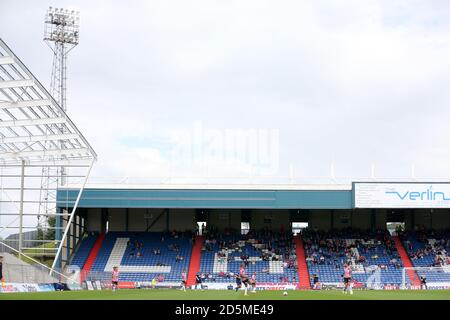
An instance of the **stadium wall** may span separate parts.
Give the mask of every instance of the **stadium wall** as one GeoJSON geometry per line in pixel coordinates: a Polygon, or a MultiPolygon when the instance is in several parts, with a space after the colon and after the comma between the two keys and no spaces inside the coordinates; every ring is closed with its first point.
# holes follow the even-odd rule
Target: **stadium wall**
{"type": "Polygon", "coordinates": [[[218,209],[214,209],[210,211],[209,218],[209,224],[217,227],[220,231],[224,231],[226,229],[230,229],[239,230],[241,226],[242,217],[241,210],[233,209],[224,209],[222,210],[218,209]]]}
{"type": "Polygon", "coordinates": [[[91,208],[93,209],[88,209],[87,220],[87,230],[91,232],[94,231],[100,231],[101,229],[101,209],[97,208],[91,208]]]}
{"type": "Polygon", "coordinates": [[[190,230],[194,227],[195,215],[195,210],[191,209],[178,209],[176,210],[169,210],[168,225],[168,230],[176,230],[185,231],[190,230]]]}
{"type": "Polygon", "coordinates": [[[431,222],[431,227],[434,229],[449,228],[450,224],[450,213],[448,212],[444,212],[440,210],[432,213],[431,216],[432,221],[431,222]]]}
{"type": "Polygon", "coordinates": [[[364,229],[370,229],[371,227],[371,218],[372,212],[363,210],[365,211],[358,211],[350,212],[351,225],[353,228],[364,229]]]}
{"type": "MultiPolygon", "coordinates": [[[[169,230],[194,230],[196,226],[195,221],[206,221],[209,226],[215,226],[219,230],[231,229],[240,230],[242,221],[249,221],[252,229],[289,230],[292,222],[308,222],[311,228],[326,230],[334,228],[339,229],[350,227],[359,229],[386,228],[386,222],[390,221],[388,210],[382,209],[328,210],[309,210],[308,219],[297,219],[287,210],[280,209],[276,210],[264,209],[250,210],[249,219],[244,220],[242,210],[232,209],[210,209],[203,219],[196,217],[195,209],[162,209],[158,208],[140,209],[132,208],[128,209],[118,208],[111,208],[103,209],[94,208],[86,209],[87,221],[87,231],[105,232],[105,223],[101,219],[108,219],[108,231],[125,231],[140,232],[145,231],[151,226],[150,231],[159,232],[169,230]],[[106,213],[106,217],[102,217],[102,210],[106,213]]],[[[428,228],[438,229],[447,228],[450,224],[450,212],[446,210],[436,210],[432,213],[426,210],[410,211],[402,214],[406,229],[411,229],[418,225],[428,228]]]]}
{"type": "Polygon", "coordinates": [[[375,220],[375,224],[377,229],[382,229],[386,228],[386,221],[387,223],[386,216],[386,210],[382,209],[378,209],[377,211],[376,209],[375,220]]]}
{"type": "Polygon", "coordinates": [[[252,210],[251,215],[251,219],[250,224],[252,228],[257,229],[263,229],[267,228],[271,230],[290,230],[289,211],[285,210],[252,210]]]}
{"type": "Polygon", "coordinates": [[[322,230],[326,230],[331,228],[332,219],[332,215],[331,211],[317,210],[319,211],[315,212],[309,216],[309,224],[312,228],[322,230]]]}

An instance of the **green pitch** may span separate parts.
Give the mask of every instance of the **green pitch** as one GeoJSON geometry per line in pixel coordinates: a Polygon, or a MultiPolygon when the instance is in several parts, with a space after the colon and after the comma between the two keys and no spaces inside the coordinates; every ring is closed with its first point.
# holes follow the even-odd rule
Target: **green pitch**
{"type": "Polygon", "coordinates": [[[0,294],[0,300],[180,300],[184,299],[189,300],[450,300],[450,290],[406,291],[354,291],[353,295],[344,294],[340,291],[336,290],[322,291],[288,291],[288,296],[283,296],[282,291],[262,291],[244,296],[243,292],[208,290],[210,291],[197,291],[189,290],[185,292],[178,290],[168,289],[146,290],[128,290],[124,289],[117,292],[111,292],[110,290],[100,291],[76,291],[54,292],[24,293],[6,293],[0,294]]]}

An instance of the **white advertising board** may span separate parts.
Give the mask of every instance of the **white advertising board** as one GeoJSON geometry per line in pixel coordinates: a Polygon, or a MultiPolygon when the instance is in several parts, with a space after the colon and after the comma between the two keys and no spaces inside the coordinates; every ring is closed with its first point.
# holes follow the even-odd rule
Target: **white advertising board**
{"type": "Polygon", "coordinates": [[[39,292],[54,291],[54,288],[52,284],[46,284],[24,283],[5,283],[2,285],[0,285],[0,293],[4,293],[25,292],[39,292]]]}
{"type": "Polygon", "coordinates": [[[355,183],[354,188],[354,203],[356,208],[450,208],[450,183],[355,183]]]}

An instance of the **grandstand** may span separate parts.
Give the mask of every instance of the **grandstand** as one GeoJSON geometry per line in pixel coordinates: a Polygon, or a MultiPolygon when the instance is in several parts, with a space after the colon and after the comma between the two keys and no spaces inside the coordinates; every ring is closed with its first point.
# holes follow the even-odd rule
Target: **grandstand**
{"type": "MultiPolygon", "coordinates": [[[[405,267],[443,266],[439,273],[431,270],[427,273],[428,284],[434,287],[448,288],[449,275],[447,254],[449,247],[448,227],[450,223],[448,209],[400,208],[387,208],[382,205],[373,206],[367,189],[362,195],[358,195],[358,182],[348,186],[312,186],[266,187],[257,189],[253,186],[236,188],[187,187],[161,186],[156,187],[87,186],[80,200],[77,214],[82,222],[80,240],[67,247],[68,264],[81,269],[81,282],[109,282],[112,266],[119,266],[121,283],[125,287],[148,286],[155,279],[159,287],[179,287],[183,269],[188,272],[188,285],[193,286],[196,273],[203,277],[203,288],[226,289],[234,284],[233,274],[238,273],[240,264],[244,264],[249,275],[256,271],[259,288],[287,288],[312,289],[314,276],[318,278],[322,288],[340,288],[344,262],[351,265],[356,288],[365,288],[375,269],[380,270],[381,288],[420,287],[419,273],[407,271],[406,284],[403,275],[405,267]],[[426,252],[426,256],[417,259],[413,256],[418,252],[426,252]],[[360,196],[371,205],[361,203],[360,196]],[[392,229],[391,224],[398,226],[396,230],[392,229]],[[418,232],[419,228],[428,232],[418,232]]],[[[75,198],[77,188],[59,189],[58,202],[60,208],[70,208],[75,198]]],[[[389,190],[404,186],[397,183],[388,183],[389,190]]],[[[380,188],[378,183],[364,183],[372,188],[380,188]]],[[[425,188],[420,184],[410,183],[408,187],[425,188]]],[[[78,239],[69,233],[69,239],[78,239]]]]}
{"type": "Polygon", "coordinates": [[[383,230],[359,232],[357,230],[347,229],[347,230],[327,232],[307,232],[304,236],[306,240],[306,246],[308,254],[307,258],[309,269],[313,274],[318,274],[320,279],[325,283],[340,283],[343,272],[343,265],[348,262],[352,265],[353,271],[353,278],[360,283],[366,283],[371,273],[371,266],[379,266],[381,270],[381,276],[384,283],[399,286],[402,282],[402,272],[403,264],[394,245],[388,230],[383,230]]]}
{"type": "Polygon", "coordinates": [[[108,279],[113,266],[120,265],[121,272],[119,281],[147,281],[151,280],[155,277],[159,277],[161,281],[180,281],[182,270],[188,268],[191,254],[191,239],[189,234],[181,233],[172,234],[170,233],[144,233],[112,232],[106,235],[101,249],[90,271],[90,278],[97,273],[107,272],[108,279]]]}
{"type": "Polygon", "coordinates": [[[258,276],[258,281],[265,283],[297,283],[297,265],[295,253],[295,248],[290,234],[282,234],[265,231],[261,232],[250,232],[244,235],[228,233],[223,235],[218,233],[209,234],[202,251],[200,268],[199,272],[205,275],[206,283],[216,282],[221,283],[234,283],[234,274],[238,273],[241,264],[245,265],[247,273],[251,276],[255,271],[258,276]]]}
{"type": "Polygon", "coordinates": [[[403,241],[403,244],[413,267],[417,267],[417,272],[412,273],[412,281],[416,281],[421,277],[426,277],[428,282],[439,282],[441,281],[450,282],[450,275],[449,271],[450,261],[449,253],[450,247],[450,235],[448,230],[427,230],[424,229],[420,230],[408,231],[400,233],[400,237],[403,241]],[[436,272],[430,272],[428,268],[435,271],[436,272]]]}

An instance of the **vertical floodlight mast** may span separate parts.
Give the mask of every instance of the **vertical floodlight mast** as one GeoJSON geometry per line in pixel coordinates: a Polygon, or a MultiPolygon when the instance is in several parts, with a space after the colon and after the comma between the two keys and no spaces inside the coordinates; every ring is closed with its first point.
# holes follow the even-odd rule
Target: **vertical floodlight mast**
{"type": "Polygon", "coordinates": [[[59,8],[55,8],[49,7],[45,19],[44,41],[46,42],[54,53],[52,74],[50,92],[55,99],[60,105],[63,110],[67,111],[66,99],[67,85],[67,58],[68,54],[79,42],[79,23],[80,19],[79,12],[66,10],[59,8]]]}
{"type": "MultiPolygon", "coordinates": [[[[49,7],[45,16],[44,23],[44,40],[53,53],[53,58],[50,88],[50,93],[65,113],[67,110],[67,60],[68,54],[79,42],[79,12],[74,11],[70,11],[66,9],[49,7]]],[[[57,208],[56,203],[56,194],[58,186],[64,186],[67,182],[67,168],[63,167],[42,167],[41,190],[39,206],[39,212],[37,217],[38,228],[41,236],[44,240],[48,234],[49,228],[55,226],[54,220],[57,208]]],[[[65,140],[58,141],[62,149],[65,149],[65,140]]],[[[61,133],[64,133],[64,126],[60,125],[58,129],[61,133]]],[[[47,144],[52,142],[46,141],[47,144]]]]}

